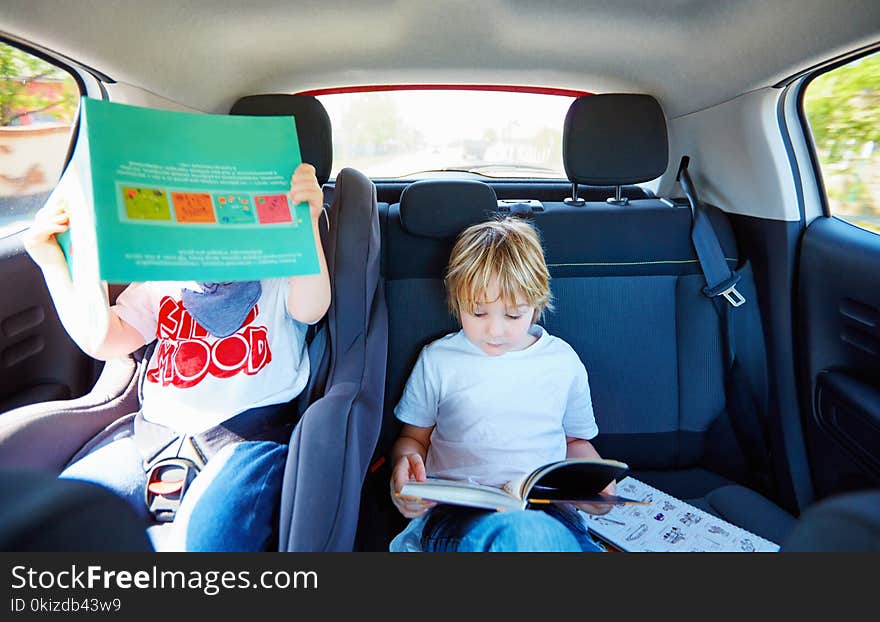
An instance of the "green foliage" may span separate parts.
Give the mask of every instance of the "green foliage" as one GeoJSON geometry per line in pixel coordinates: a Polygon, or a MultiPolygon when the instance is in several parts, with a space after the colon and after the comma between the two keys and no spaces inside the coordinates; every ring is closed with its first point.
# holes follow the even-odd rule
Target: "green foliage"
{"type": "Polygon", "coordinates": [[[808,87],[804,100],[805,109],[814,138],[825,184],[826,194],[832,213],[858,226],[874,231],[880,231],[880,151],[876,148],[880,140],[880,54],[874,54],[830,71],[816,78],[808,87]]]}
{"type": "Polygon", "coordinates": [[[830,164],[846,158],[848,153],[857,153],[867,141],[880,142],[880,54],[875,54],[828,72],[815,79],[808,88],[805,98],[805,108],[817,147],[830,164]]]}
{"type": "Polygon", "coordinates": [[[60,121],[70,122],[74,115],[79,94],[74,81],[68,74],[43,60],[0,41],[0,126],[14,125],[18,119],[29,113],[46,112],[60,121]]]}

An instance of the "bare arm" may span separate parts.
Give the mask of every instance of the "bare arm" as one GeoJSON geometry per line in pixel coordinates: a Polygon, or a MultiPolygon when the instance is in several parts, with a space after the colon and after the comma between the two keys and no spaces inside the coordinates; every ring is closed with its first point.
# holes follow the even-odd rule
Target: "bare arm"
{"type": "Polygon", "coordinates": [[[320,272],[316,274],[290,277],[290,290],[287,304],[290,315],[295,319],[303,323],[312,324],[321,319],[329,307],[331,295],[328,271],[320,236],[319,220],[323,210],[323,194],[315,176],[315,168],[308,164],[301,164],[294,172],[291,182],[290,198],[297,204],[304,202],[309,203],[311,225],[313,232],[320,272]]]}
{"type": "Polygon", "coordinates": [[[597,459],[602,458],[592,444],[588,440],[567,436],[566,441],[567,445],[566,458],[586,458],[597,459]]]}
{"type": "Polygon", "coordinates": [[[120,319],[109,307],[106,283],[99,282],[74,288],[66,261],[55,236],[69,229],[69,218],[66,203],[62,200],[38,211],[34,223],[24,237],[25,249],[41,269],[58,316],[68,334],[85,353],[99,360],[103,360],[129,354],[144,344],[144,338],[138,331],[120,319]]]}

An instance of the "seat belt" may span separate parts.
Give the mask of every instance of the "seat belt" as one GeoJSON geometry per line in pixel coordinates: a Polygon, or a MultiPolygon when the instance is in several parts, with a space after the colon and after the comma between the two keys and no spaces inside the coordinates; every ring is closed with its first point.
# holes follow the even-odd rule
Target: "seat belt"
{"type": "MultiPolygon", "coordinates": [[[[183,435],[168,427],[147,421],[139,413],[135,418],[135,443],[143,459],[142,465],[146,473],[145,503],[152,516],[159,522],[172,522],[183,497],[192,482],[211,457],[227,444],[255,440],[270,440],[286,444],[294,426],[312,401],[323,394],[329,368],[327,319],[322,319],[318,324],[309,326],[306,335],[306,343],[310,366],[309,382],[293,403],[274,404],[250,409],[196,435],[183,435]]],[[[138,388],[141,401],[146,370],[157,342],[153,340],[137,357],[142,367],[138,388]]]]}
{"type": "Polygon", "coordinates": [[[194,435],[182,434],[171,428],[145,420],[140,412],[134,419],[134,441],[143,459],[143,466],[146,473],[145,502],[152,515],[159,522],[172,522],[183,497],[192,482],[212,457],[228,444],[260,440],[265,440],[283,443],[288,440],[293,426],[293,403],[280,403],[249,409],[213,427],[194,435]]]}
{"type": "Polygon", "coordinates": [[[771,461],[771,451],[767,442],[766,423],[748,378],[736,355],[735,338],[735,322],[737,309],[746,303],[746,298],[735,288],[741,277],[737,271],[730,269],[706,209],[697,196],[694,185],[688,171],[689,157],[683,156],[676,176],[690,204],[693,222],[691,236],[700,267],[707,284],[703,292],[713,303],[721,319],[724,361],[724,383],[727,408],[732,427],[757,484],[766,492],[772,492],[771,461]]]}

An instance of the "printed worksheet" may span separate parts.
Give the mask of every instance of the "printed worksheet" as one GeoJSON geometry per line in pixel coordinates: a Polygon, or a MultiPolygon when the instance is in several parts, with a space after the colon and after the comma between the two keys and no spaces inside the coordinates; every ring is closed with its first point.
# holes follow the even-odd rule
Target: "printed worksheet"
{"type": "Polygon", "coordinates": [[[593,534],[620,550],[632,552],[775,552],[780,549],[778,545],[712,515],[631,477],[626,477],[617,484],[617,491],[619,495],[652,502],[646,505],[629,505],[615,506],[609,513],[599,516],[581,512],[587,526],[593,534]]]}

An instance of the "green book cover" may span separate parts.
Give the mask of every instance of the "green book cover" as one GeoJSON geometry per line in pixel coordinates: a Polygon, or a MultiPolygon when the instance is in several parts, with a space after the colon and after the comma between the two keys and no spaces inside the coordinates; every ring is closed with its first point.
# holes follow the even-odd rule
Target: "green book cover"
{"type": "Polygon", "coordinates": [[[67,199],[71,218],[70,235],[60,239],[74,278],[96,278],[117,283],[154,280],[238,281],[319,273],[319,268],[308,204],[294,205],[287,195],[293,171],[301,162],[294,117],[216,115],[165,111],[113,103],[83,97],[80,106],[79,133],[73,158],[50,200],[67,199]]]}

